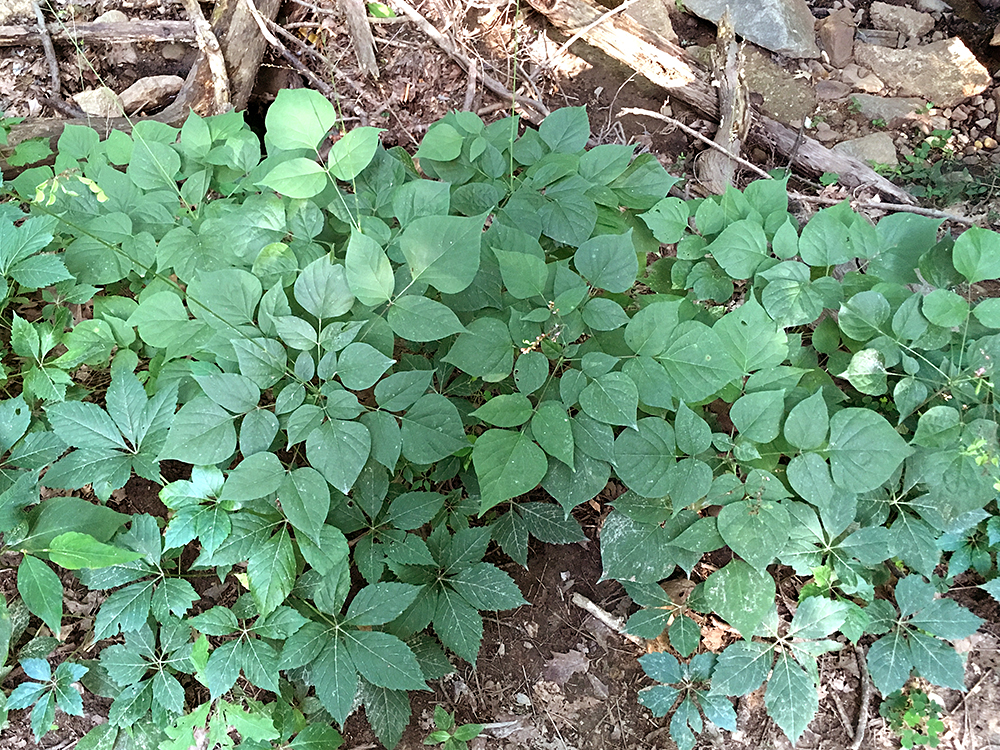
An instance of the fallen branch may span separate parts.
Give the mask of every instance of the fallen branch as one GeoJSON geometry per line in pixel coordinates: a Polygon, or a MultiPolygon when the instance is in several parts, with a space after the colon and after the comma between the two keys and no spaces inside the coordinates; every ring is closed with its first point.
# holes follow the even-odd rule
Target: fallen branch
{"type": "Polygon", "coordinates": [[[620,618],[615,617],[600,607],[590,600],[577,593],[573,593],[571,600],[573,604],[586,611],[610,629],[619,634],[627,640],[639,646],[645,648],[646,642],[641,638],[625,632],[624,625],[620,618]]]}
{"type": "MultiPolygon", "coordinates": [[[[618,114],[619,116],[628,114],[655,118],[677,127],[687,134],[699,140],[708,146],[721,152],[737,163],[764,179],[773,179],[772,175],[750,162],[735,154],[730,153],[717,143],[676,119],[654,111],[635,108],[624,108],[618,114]]],[[[964,217],[934,209],[907,204],[877,201],[852,201],[852,206],[856,208],[876,209],[891,212],[903,212],[943,219],[965,225],[974,225],[973,221],[964,217]]],[[[807,195],[794,191],[788,191],[789,197],[798,201],[828,205],[834,205],[843,201],[841,199],[807,195]]]]}
{"type": "MultiPolygon", "coordinates": [[[[643,75],[653,83],[667,90],[670,95],[694,108],[703,116],[715,122],[719,121],[718,95],[707,72],[687,51],[639,24],[629,17],[617,14],[583,35],[584,40],[643,75]]],[[[749,115],[748,141],[757,143],[790,157],[794,167],[810,175],[818,175],[828,172],[838,173],[842,184],[852,187],[870,185],[896,202],[907,204],[916,203],[911,195],[874,171],[860,160],[830,150],[814,139],[805,136],[798,142],[798,132],[777,121],[753,111],[749,115]]],[[[605,9],[588,0],[528,0],[529,4],[542,13],[555,25],[570,33],[587,25],[604,14],[605,9]]]]}
{"type": "Polygon", "coordinates": [[[49,69],[52,92],[53,96],[58,97],[61,91],[61,84],[59,70],[52,41],[41,8],[36,0],[32,0],[32,4],[36,18],[42,45],[49,69]]]}
{"type": "Polygon", "coordinates": [[[861,691],[859,706],[858,721],[853,740],[849,750],[859,750],[863,742],[868,718],[868,707],[872,684],[866,662],[866,655],[860,646],[855,646],[855,652],[859,668],[859,676],[861,691]]]}
{"type": "Polygon", "coordinates": [[[345,17],[350,38],[358,60],[359,66],[363,72],[377,79],[379,75],[379,70],[375,52],[375,41],[368,21],[367,8],[364,0],[339,0],[339,5],[345,17]]]}
{"type": "MultiPolygon", "coordinates": [[[[440,32],[425,18],[405,0],[392,0],[393,4],[407,16],[418,28],[468,72],[473,61],[460,50],[450,39],[440,32]]],[[[521,107],[524,117],[536,125],[550,112],[545,105],[533,99],[514,94],[499,81],[483,71],[479,75],[484,87],[501,97],[513,101],[521,107]]]]}
{"type": "MultiPolygon", "coordinates": [[[[71,27],[60,24],[50,24],[45,27],[53,42],[70,43],[76,42],[91,43],[130,42],[136,43],[151,42],[193,42],[195,38],[193,26],[189,21],[165,21],[133,20],[126,22],[88,22],[74,23],[71,27]]],[[[43,35],[36,27],[17,26],[0,26],[0,47],[17,46],[32,46],[43,43],[43,35]]]]}

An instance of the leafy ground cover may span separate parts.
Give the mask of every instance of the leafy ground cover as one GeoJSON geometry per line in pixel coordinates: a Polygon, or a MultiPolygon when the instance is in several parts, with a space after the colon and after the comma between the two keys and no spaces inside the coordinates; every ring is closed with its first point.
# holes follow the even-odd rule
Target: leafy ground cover
{"type": "Polygon", "coordinates": [[[974,634],[982,621],[943,593],[968,571],[994,597],[999,476],[993,377],[1000,346],[1000,299],[975,299],[969,285],[1000,276],[1000,236],[983,229],[941,237],[936,219],[899,213],[873,226],[845,203],[819,212],[802,228],[789,212],[785,180],[760,181],[716,198],[687,201],[667,195],[676,182],[653,157],[616,144],[585,150],[590,128],[582,108],[558,109],[535,131],[509,118],[487,126],[472,113],[452,113],[429,129],[413,159],[401,149],[382,149],[375,127],[327,137],[337,118],[331,103],[309,90],[283,90],[267,115],[263,146],[238,113],[189,121],[179,130],[148,122],[103,141],[89,128],[67,127],[53,167],[30,169],[3,187],[16,199],[0,205],[0,251],[9,334],[0,417],[3,551],[15,555],[17,592],[0,611],[0,646],[26,677],[7,699],[7,710],[31,707],[32,727],[41,737],[57,713],[79,711],[75,682],[112,701],[108,721],[87,737],[91,747],[188,748],[197,734],[213,747],[337,747],[344,722],[360,706],[382,744],[394,747],[410,719],[410,694],[453,670],[454,656],[476,666],[487,614],[521,606],[523,593],[491,555],[527,562],[529,538],[558,545],[585,538],[573,510],[619,483],[600,533],[603,578],[621,581],[641,610],[628,619],[628,632],[663,644],[640,663],[655,684],[639,694],[681,747],[692,748],[704,721],[737,730],[733,698],[764,688],[766,711],[794,743],[818,710],[818,658],[850,644],[863,650],[874,687],[889,696],[916,675],[941,687],[964,690],[962,658],[949,643],[974,634]],[[59,570],[105,596],[92,626],[98,658],[45,662],[65,621],[59,570]],[[162,513],[120,513],[106,502],[135,475],[161,485],[162,513]],[[708,613],[726,621],[734,637],[718,654],[706,648],[698,619],[708,613]],[[233,602],[215,603],[194,584],[233,577],[242,589],[233,602]],[[707,559],[707,573],[679,603],[659,583],[691,575],[707,559]],[[792,572],[795,599],[778,607],[776,573],[792,572]],[[39,289],[48,303],[33,320],[18,313],[39,289]]]}

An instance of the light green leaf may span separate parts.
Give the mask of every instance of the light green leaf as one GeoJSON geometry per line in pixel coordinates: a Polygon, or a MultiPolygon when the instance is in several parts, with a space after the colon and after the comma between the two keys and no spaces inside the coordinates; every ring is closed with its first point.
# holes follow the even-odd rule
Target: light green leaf
{"type": "Polygon", "coordinates": [[[445,397],[435,393],[430,393],[420,397],[401,418],[402,453],[407,459],[418,464],[427,465],[447,457],[469,445],[457,407],[445,397]]]}
{"type": "Polygon", "coordinates": [[[881,293],[874,291],[865,291],[857,294],[841,305],[838,320],[842,333],[848,337],[858,341],[865,342],[884,333],[883,329],[890,316],[890,307],[888,301],[881,293]]]}
{"type": "Polygon", "coordinates": [[[574,443],[570,419],[563,405],[556,401],[543,401],[538,407],[534,416],[531,421],[531,431],[534,438],[546,453],[560,460],[572,469],[574,465],[574,443]]]}
{"type": "Polygon", "coordinates": [[[411,649],[403,641],[385,632],[355,630],[346,634],[346,647],[355,668],[370,682],[381,687],[400,690],[420,690],[427,688],[418,663],[411,649]]]}
{"type": "Polygon", "coordinates": [[[544,260],[532,254],[494,249],[494,254],[499,263],[504,285],[512,296],[518,299],[530,299],[534,297],[543,297],[549,273],[549,269],[544,260]]]}
{"type": "Polygon", "coordinates": [[[353,342],[345,347],[339,355],[337,361],[337,373],[345,388],[355,391],[362,391],[374,385],[385,371],[394,364],[395,360],[386,357],[376,349],[368,344],[357,342],[353,342]]]}
{"type": "Polygon", "coordinates": [[[775,590],[774,579],[766,571],[758,571],[745,562],[738,560],[733,560],[724,567],[711,574],[705,584],[705,598],[708,605],[746,638],[749,638],[773,606],[775,590]]]}
{"type": "Polygon", "coordinates": [[[88,448],[108,450],[126,449],[120,431],[107,413],[97,405],[89,402],[71,401],[51,405],[45,410],[55,432],[69,445],[80,448],[88,448]]]}
{"type": "Polygon", "coordinates": [[[342,727],[352,709],[359,684],[357,670],[348,652],[346,640],[339,638],[330,639],[319,655],[310,663],[309,680],[315,687],[317,697],[323,706],[342,727]]]}
{"type": "Polygon", "coordinates": [[[580,245],[573,257],[577,269],[593,286],[613,292],[624,292],[631,288],[638,272],[638,261],[630,230],[624,234],[610,235],[600,235],[584,242],[580,245]]]}
{"type": "Polygon", "coordinates": [[[590,136],[590,127],[585,107],[562,107],[554,111],[545,118],[539,126],[538,134],[553,152],[562,153],[575,153],[583,150],[590,136]]]}
{"type": "Polygon", "coordinates": [[[63,598],[62,584],[58,576],[42,561],[30,555],[25,555],[18,567],[17,576],[17,587],[23,601],[28,610],[40,618],[58,638],[60,634],[63,598]]]}
{"type": "Polygon", "coordinates": [[[460,154],[464,140],[464,136],[450,124],[439,122],[432,125],[425,134],[415,155],[416,157],[445,162],[457,159],[460,154]]]}
{"type": "Polygon", "coordinates": [[[638,403],[638,390],[635,384],[628,376],[618,372],[610,372],[593,380],[580,394],[580,405],[585,413],[596,420],[609,424],[635,426],[638,403]]]}
{"type": "Polygon", "coordinates": [[[730,408],[730,417],[740,434],[746,439],[759,443],[769,443],[780,435],[781,419],[784,414],[784,390],[763,391],[742,395],[730,408]]]}
{"type": "Polygon", "coordinates": [[[794,746],[816,713],[819,705],[817,688],[813,680],[807,673],[792,657],[783,652],[778,655],[765,695],[765,703],[768,713],[791,741],[794,746]]]}
{"type": "Polygon", "coordinates": [[[866,659],[873,683],[883,695],[888,695],[902,687],[909,678],[913,663],[909,642],[902,629],[894,629],[887,635],[882,637],[870,646],[866,659]]]}
{"type": "Polygon", "coordinates": [[[351,237],[347,246],[345,264],[347,282],[351,292],[365,306],[375,306],[388,301],[391,297],[394,289],[394,278],[391,265],[382,247],[373,239],[363,234],[357,228],[352,228],[351,237]]]}
{"type": "Polygon", "coordinates": [[[434,370],[411,370],[391,374],[376,385],[374,392],[376,403],[383,409],[394,412],[402,411],[412,405],[421,396],[425,394],[430,385],[434,370]]]}
{"type": "Polygon", "coordinates": [[[306,311],[320,319],[338,317],[350,310],[354,303],[354,297],[349,288],[344,266],[333,262],[330,256],[325,256],[310,263],[300,274],[294,284],[295,298],[306,311]]]}
{"type": "Polygon", "coordinates": [[[291,591],[295,581],[295,558],[290,538],[286,528],[281,528],[277,533],[253,551],[249,557],[247,571],[250,591],[260,615],[266,615],[275,610],[285,599],[291,591]]]}
{"type": "Polygon", "coordinates": [[[674,457],[674,435],[669,423],[659,418],[646,418],[638,421],[635,429],[622,430],[615,442],[614,463],[618,477],[632,490],[643,497],[658,498],[666,494],[669,486],[668,473],[676,461],[674,457]]]}
{"type": "Polygon", "coordinates": [[[848,408],[836,413],[830,420],[830,434],[827,451],[830,460],[833,483],[850,492],[859,493],[874,490],[887,481],[904,460],[913,450],[882,416],[868,409],[848,408]]]}
{"type": "Polygon", "coordinates": [[[509,376],[513,367],[514,347],[508,327],[498,319],[485,317],[475,320],[467,326],[467,330],[459,336],[443,359],[470,375],[481,378],[488,382],[498,382],[509,376]]]}
{"type": "Polygon", "coordinates": [[[625,341],[636,354],[653,357],[657,357],[666,350],[672,338],[673,333],[679,322],[678,314],[681,301],[671,299],[646,305],[629,320],[624,333],[625,341]]]}
{"type": "Polygon", "coordinates": [[[479,268],[481,243],[486,213],[473,217],[439,216],[417,218],[404,229],[399,241],[401,251],[410,267],[411,279],[429,284],[439,291],[450,294],[461,292],[471,284],[479,268]]]}
{"type": "Polygon", "coordinates": [[[741,369],[746,373],[778,366],[785,360],[788,354],[787,335],[770,317],[752,295],[748,295],[747,300],[739,308],[723,316],[713,327],[726,351],[731,355],[741,369]]]}
{"type": "Polygon", "coordinates": [[[767,257],[767,239],[758,221],[742,219],[728,225],[704,250],[712,255],[727,274],[734,279],[749,279],[767,257]]]}
{"type": "Polygon", "coordinates": [[[676,396],[689,403],[701,401],[718,392],[728,383],[742,374],[740,368],[727,351],[713,329],[694,321],[682,322],[675,330],[674,337],[666,350],[657,358],[663,365],[671,379],[676,396]]]}
{"type": "Polygon", "coordinates": [[[828,407],[825,402],[822,391],[817,392],[795,405],[790,411],[784,425],[784,437],[791,445],[804,450],[812,450],[820,447],[826,439],[829,425],[828,407]]]}
{"type": "Polygon", "coordinates": [[[95,620],[94,629],[94,637],[98,640],[116,635],[120,628],[122,632],[137,632],[146,622],[149,612],[153,587],[153,582],[148,580],[134,583],[111,594],[102,604],[95,620]]]}
{"type": "Polygon", "coordinates": [[[413,295],[405,295],[396,299],[389,308],[386,319],[393,332],[398,336],[409,341],[419,342],[436,341],[458,333],[462,333],[466,330],[452,310],[443,304],[423,296],[413,295]]]}
{"type": "Polygon", "coordinates": [[[515,427],[523,424],[532,416],[533,408],[528,398],[522,394],[504,394],[493,397],[482,406],[471,413],[471,415],[491,425],[498,427],[515,427]]]}
{"type": "Polygon", "coordinates": [[[544,452],[524,434],[505,430],[493,429],[487,431],[476,440],[472,455],[481,490],[481,513],[501,502],[518,496],[535,488],[545,476],[548,466],[544,452]]]}
{"type": "Polygon", "coordinates": [[[839,375],[845,378],[860,392],[870,395],[881,395],[887,391],[887,372],[883,355],[880,351],[873,349],[863,349],[854,353],[845,372],[839,375]]]}
{"type": "Polygon", "coordinates": [[[344,135],[332,145],[328,159],[328,166],[331,174],[337,179],[345,181],[352,181],[371,163],[379,144],[379,136],[383,129],[365,126],[355,128],[344,135]]]}
{"type": "Polygon", "coordinates": [[[140,559],[144,555],[100,542],[88,534],[77,532],[67,532],[57,536],[51,541],[48,552],[50,560],[61,567],[71,570],[103,568],[140,559]]]}
{"type": "Polygon", "coordinates": [[[236,447],[236,432],[233,422],[233,416],[205,397],[197,397],[180,408],[176,415],[159,458],[176,460],[195,465],[206,465],[219,463],[232,456],[236,447]]]}
{"type": "Polygon", "coordinates": [[[925,318],[932,324],[946,328],[950,328],[964,325],[969,315],[969,303],[962,297],[949,289],[936,289],[922,298],[921,310],[925,318]]]}
{"type": "Polygon", "coordinates": [[[265,125],[267,132],[266,139],[276,147],[283,150],[308,149],[316,150],[337,119],[336,112],[332,103],[318,92],[308,89],[286,89],[280,89],[274,102],[269,108],[265,118],[265,125]]]}
{"type": "Polygon", "coordinates": [[[198,382],[206,396],[214,403],[235,414],[244,414],[257,406],[260,400],[260,390],[249,378],[235,373],[215,373],[208,375],[194,375],[194,379],[198,382]]]}
{"type": "Polygon", "coordinates": [[[848,602],[829,599],[821,596],[813,596],[802,601],[796,611],[791,624],[789,634],[801,639],[814,639],[823,638],[839,630],[847,619],[849,608],[848,602]]]}
{"type": "Polygon", "coordinates": [[[312,159],[302,157],[298,157],[279,163],[255,184],[260,186],[267,187],[284,196],[294,199],[306,199],[315,197],[324,191],[330,183],[326,170],[312,159]]]}
{"type": "Polygon", "coordinates": [[[475,666],[479,651],[483,632],[482,618],[476,608],[471,605],[457,592],[446,587],[441,590],[434,616],[434,629],[442,644],[475,666]]]}
{"type": "Polygon", "coordinates": [[[306,453],[311,465],[321,473],[331,485],[345,494],[349,492],[369,457],[371,446],[371,437],[366,427],[358,422],[339,420],[329,420],[312,431],[306,441],[306,453]]]}
{"type": "Polygon", "coordinates": [[[647,212],[639,215],[659,242],[666,244],[674,244],[681,240],[687,231],[690,212],[689,204],[677,197],[668,197],[662,199],[647,212]]]}
{"type": "Polygon", "coordinates": [[[791,520],[787,511],[778,503],[767,500],[756,502],[749,500],[740,502],[729,503],[720,510],[717,523],[719,532],[726,544],[737,554],[758,571],[765,571],[766,567],[784,551],[791,529],[791,520]]]}
{"type": "Polygon", "coordinates": [[[346,614],[347,621],[352,625],[358,627],[363,626],[382,625],[395,619],[413,602],[421,591],[420,587],[403,583],[383,582],[364,587],[353,598],[346,614]]]}
{"type": "Polygon", "coordinates": [[[952,259],[956,270],[964,276],[969,283],[992,279],[1000,278],[1000,236],[995,232],[977,227],[970,227],[958,237],[953,248],[952,259]]]}

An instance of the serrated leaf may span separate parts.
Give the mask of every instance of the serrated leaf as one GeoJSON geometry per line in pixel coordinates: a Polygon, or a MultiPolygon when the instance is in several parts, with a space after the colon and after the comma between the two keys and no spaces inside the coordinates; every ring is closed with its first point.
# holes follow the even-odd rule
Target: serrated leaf
{"type": "Polygon", "coordinates": [[[277,533],[252,552],[248,560],[247,573],[250,591],[260,615],[266,615],[273,611],[287,598],[295,582],[295,558],[290,538],[286,528],[281,528],[277,533]]]}
{"type": "Polygon", "coordinates": [[[479,651],[483,632],[482,619],[477,610],[472,606],[459,594],[444,587],[440,592],[434,617],[434,629],[443,644],[470,663],[475,665],[479,651]]]}
{"type": "Polygon", "coordinates": [[[409,696],[405,690],[394,690],[374,685],[366,680],[361,681],[361,698],[365,708],[365,714],[380,742],[387,747],[393,747],[397,745],[410,720],[411,714],[409,696]]]}
{"type": "Polygon", "coordinates": [[[270,644],[258,638],[244,638],[239,649],[240,664],[244,675],[251,684],[278,693],[280,689],[278,679],[278,667],[279,659],[277,650],[270,644]]]}
{"type": "Polygon", "coordinates": [[[427,689],[423,674],[413,653],[405,643],[395,636],[383,632],[356,630],[346,634],[346,648],[355,667],[365,679],[380,687],[398,690],[418,690],[427,689]]]}
{"type": "Polygon", "coordinates": [[[768,713],[791,741],[794,746],[816,713],[819,705],[817,688],[813,680],[801,666],[786,653],[780,653],[776,661],[765,694],[765,703],[768,713]]]}
{"type": "Polygon", "coordinates": [[[813,596],[806,599],[799,606],[793,618],[790,628],[790,634],[798,638],[809,639],[823,638],[840,629],[847,617],[849,606],[847,602],[813,596]]]}
{"type": "Polygon", "coordinates": [[[220,645],[212,651],[205,669],[205,674],[212,699],[214,700],[230,690],[235,683],[239,676],[241,665],[240,640],[231,640],[220,645]]]}
{"type": "Polygon", "coordinates": [[[964,691],[965,664],[961,655],[949,644],[937,638],[918,632],[911,631],[908,636],[911,657],[915,670],[923,677],[935,685],[955,690],[964,691]]]}
{"type": "Polygon", "coordinates": [[[57,637],[60,633],[63,593],[62,584],[58,576],[42,561],[26,554],[18,567],[17,580],[17,587],[23,601],[28,610],[40,618],[57,637]]]}
{"type": "Polygon", "coordinates": [[[909,677],[913,664],[913,659],[908,641],[903,632],[897,629],[884,636],[871,645],[866,656],[869,671],[876,688],[884,695],[888,695],[902,687],[909,677]]]}
{"type": "Polygon", "coordinates": [[[496,611],[512,609],[527,603],[513,579],[503,571],[488,563],[477,563],[463,569],[448,579],[448,584],[468,602],[479,610],[496,611]]]}
{"type": "Polygon", "coordinates": [[[385,624],[395,619],[411,604],[420,592],[420,587],[402,583],[390,583],[386,582],[373,584],[361,589],[353,598],[345,618],[355,627],[385,624]]]}
{"type": "Polygon", "coordinates": [[[72,401],[53,404],[46,409],[46,414],[53,428],[67,444],[75,447],[108,450],[127,449],[117,426],[106,412],[95,404],[87,402],[72,401]]]}
{"type": "Polygon", "coordinates": [[[153,585],[153,581],[141,581],[125,587],[111,594],[102,604],[95,620],[94,633],[97,640],[116,635],[119,631],[130,632],[139,630],[146,621],[150,608],[153,585]]]}

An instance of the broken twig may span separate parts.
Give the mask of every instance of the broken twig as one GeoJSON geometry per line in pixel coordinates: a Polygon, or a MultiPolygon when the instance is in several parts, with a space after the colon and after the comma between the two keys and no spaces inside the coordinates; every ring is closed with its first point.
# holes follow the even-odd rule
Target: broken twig
{"type": "Polygon", "coordinates": [[[859,750],[863,742],[868,718],[868,706],[872,682],[867,667],[865,654],[860,646],[855,646],[855,652],[859,668],[859,676],[861,691],[857,727],[849,750],[859,750]]]}
{"type": "MultiPolygon", "coordinates": [[[[418,28],[467,71],[472,64],[472,60],[466,55],[447,37],[435,28],[430,22],[405,0],[392,0],[393,4],[399,8],[418,28]]],[[[550,114],[548,108],[543,104],[535,100],[512,93],[501,82],[484,72],[480,72],[480,78],[484,87],[501,97],[516,102],[521,108],[526,119],[537,125],[542,118],[550,114]]]]}
{"type": "Polygon", "coordinates": [[[583,609],[589,613],[603,624],[629,641],[644,648],[646,644],[643,639],[631,634],[625,632],[624,623],[618,618],[612,615],[600,607],[590,600],[577,593],[573,593],[571,600],[573,604],[583,609]]]}
{"type": "Polygon", "coordinates": [[[53,96],[60,97],[61,85],[59,70],[51,37],[48,30],[43,13],[37,1],[33,0],[32,4],[35,14],[44,52],[48,64],[53,96]]]}
{"type": "Polygon", "coordinates": [[[476,92],[478,73],[478,64],[476,60],[472,60],[468,72],[468,80],[465,97],[463,104],[463,111],[472,111],[476,92]]]}

